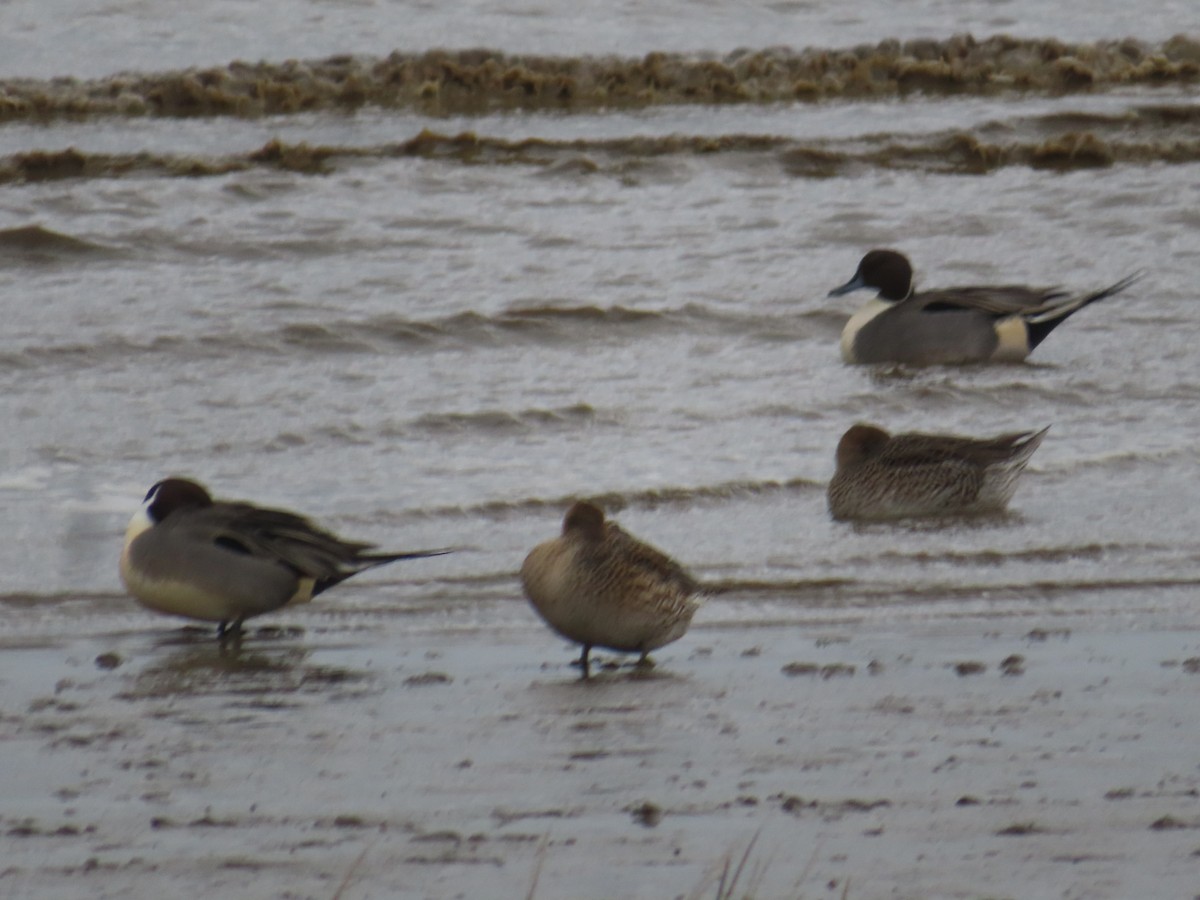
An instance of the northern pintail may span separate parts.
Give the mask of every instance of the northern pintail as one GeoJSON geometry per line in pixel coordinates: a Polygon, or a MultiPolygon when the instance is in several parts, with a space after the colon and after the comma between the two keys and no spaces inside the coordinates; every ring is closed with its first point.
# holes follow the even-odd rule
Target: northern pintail
{"type": "Polygon", "coordinates": [[[827,489],[829,509],[835,519],[877,520],[919,516],[997,512],[1003,510],[1016,488],[1017,479],[1048,430],[1014,433],[987,439],[916,433],[892,435],[877,426],[859,423],[851,427],[838,442],[836,471],[827,489]]]}
{"type": "Polygon", "coordinates": [[[966,286],[914,292],[912,265],[904,255],[894,250],[873,249],[864,256],[851,280],[828,293],[834,297],[865,288],[876,288],[879,294],[851,317],[840,336],[843,361],[854,364],[898,363],[924,365],[1022,361],[1058,325],[1083,307],[1122,291],[1140,277],[1139,272],[1098,291],[1076,294],[1057,288],[1034,288],[1014,285],[966,286]]]}
{"type": "Polygon", "coordinates": [[[317,527],[307,519],[292,512],[255,506],[248,503],[215,501],[201,484],[174,476],[155,483],[127,527],[119,572],[128,591],[139,603],[157,612],[219,623],[218,635],[239,631],[243,621],[293,603],[309,602],[315,595],[366,569],[403,559],[442,555],[450,550],[426,550],[402,553],[374,553],[372,544],[346,541],[317,527]]]}
{"type": "Polygon", "coordinates": [[[583,501],[575,503],[565,515],[561,536],[537,545],[527,556],[520,571],[524,590],[536,611],[554,631],[583,647],[579,662],[585,679],[589,673],[589,653],[594,646],[641,655],[639,664],[647,664],[649,652],[683,637],[699,604],[699,585],[681,566],[659,550],[634,538],[606,518],[599,506],[583,501]]]}

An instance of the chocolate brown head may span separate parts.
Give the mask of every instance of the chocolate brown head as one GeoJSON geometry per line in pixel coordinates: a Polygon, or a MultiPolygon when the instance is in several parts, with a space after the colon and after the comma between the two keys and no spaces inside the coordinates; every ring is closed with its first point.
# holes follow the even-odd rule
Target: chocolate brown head
{"type": "Polygon", "coordinates": [[[888,432],[874,425],[859,423],[847,430],[840,440],[836,452],[836,462],[839,470],[865,462],[880,451],[891,440],[888,432]]]}
{"type": "Polygon", "coordinates": [[[909,260],[901,253],[888,249],[873,249],[863,257],[852,279],[845,284],[830,291],[829,296],[839,296],[859,289],[872,288],[877,289],[879,297],[891,301],[899,301],[908,297],[912,291],[913,272],[909,260]]]}
{"type": "Polygon", "coordinates": [[[600,540],[604,537],[605,521],[604,512],[596,505],[586,501],[577,501],[568,511],[564,518],[563,527],[564,535],[572,533],[580,534],[590,540],[600,540]]]}
{"type": "Polygon", "coordinates": [[[212,498],[206,489],[199,484],[188,479],[171,477],[157,482],[148,492],[144,500],[147,505],[147,512],[153,522],[160,522],[176,511],[187,509],[204,508],[213,504],[212,498]]]}

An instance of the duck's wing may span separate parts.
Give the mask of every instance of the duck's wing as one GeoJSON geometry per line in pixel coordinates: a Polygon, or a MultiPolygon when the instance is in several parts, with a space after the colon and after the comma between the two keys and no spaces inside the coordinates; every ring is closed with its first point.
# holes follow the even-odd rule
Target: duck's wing
{"type": "Polygon", "coordinates": [[[1017,285],[996,285],[992,286],[968,286],[929,290],[915,294],[904,302],[923,312],[942,312],[954,310],[968,310],[999,318],[1020,314],[1031,315],[1057,308],[1071,294],[1059,288],[1035,288],[1017,285]]]}
{"type": "MultiPolygon", "coordinates": [[[[177,527],[189,540],[217,547],[226,551],[285,566],[300,575],[321,581],[345,574],[347,568],[356,571],[371,564],[374,560],[366,553],[373,544],[346,541],[316,526],[305,517],[285,511],[259,507],[244,503],[218,503],[195,511],[179,520],[177,527]]],[[[172,517],[168,517],[163,524],[171,523],[172,517]]]]}
{"type": "Polygon", "coordinates": [[[1025,460],[1032,454],[1048,431],[1048,427],[1036,432],[1017,432],[981,439],[948,435],[937,435],[914,433],[894,436],[880,452],[879,461],[892,466],[913,466],[952,462],[960,462],[984,468],[1018,459],[1025,460]]]}
{"type": "Polygon", "coordinates": [[[615,558],[626,565],[637,569],[658,580],[672,584],[675,588],[688,595],[697,593],[701,586],[687,571],[683,566],[658,549],[634,537],[612,522],[607,522],[606,526],[605,543],[615,558]]]}

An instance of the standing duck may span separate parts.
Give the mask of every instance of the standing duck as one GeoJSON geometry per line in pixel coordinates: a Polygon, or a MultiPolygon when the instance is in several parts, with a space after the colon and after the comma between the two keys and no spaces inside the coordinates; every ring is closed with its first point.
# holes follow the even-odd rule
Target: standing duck
{"type": "Polygon", "coordinates": [[[301,603],[348,578],[370,568],[403,559],[442,555],[450,550],[428,550],[400,553],[374,553],[372,544],[347,541],[321,529],[296,513],[237,502],[215,501],[203,486],[185,478],[167,478],[153,485],[127,528],[119,572],[128,591],[139,603],[157,612],[219,623],[218,635],[240,631],[243,621],[293,603],[301,603]]]}
{"type": "Polygon", "coordinates": [[[589,502],[576,502],[565,515],[561,536],[537,545],[526,558],[520,571],[524,590],[534,608],[552,629],[583,647],[578,662],[586,679],[589,673],[589,653],[594,646],[640,655],[639,664],[647,665],[649,652],[683,637],[699,604],[699,584],[677,563],[653,547],[635,538],[607,519],[600,508],[589,502]]]}

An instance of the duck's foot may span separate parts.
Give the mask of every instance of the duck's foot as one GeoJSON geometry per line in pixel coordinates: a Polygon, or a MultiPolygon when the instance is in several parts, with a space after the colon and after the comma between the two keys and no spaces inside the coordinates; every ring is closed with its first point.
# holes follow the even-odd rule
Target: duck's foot
{"type": "Polygon", "coordinates": [[[655,668],[656,664],[649,656],[647,652],[642,654],[634,665],[636,669],[643,670],[649,670],[655,668]]]}
{"type": "Polygon", "coordinates": [[[217,635],[219,640],[223,641],[231,639],[240,639],[243,632],[243,618],[239,617],[231,622],[229,621],[221,621],[218,626],[217,635]]]}

